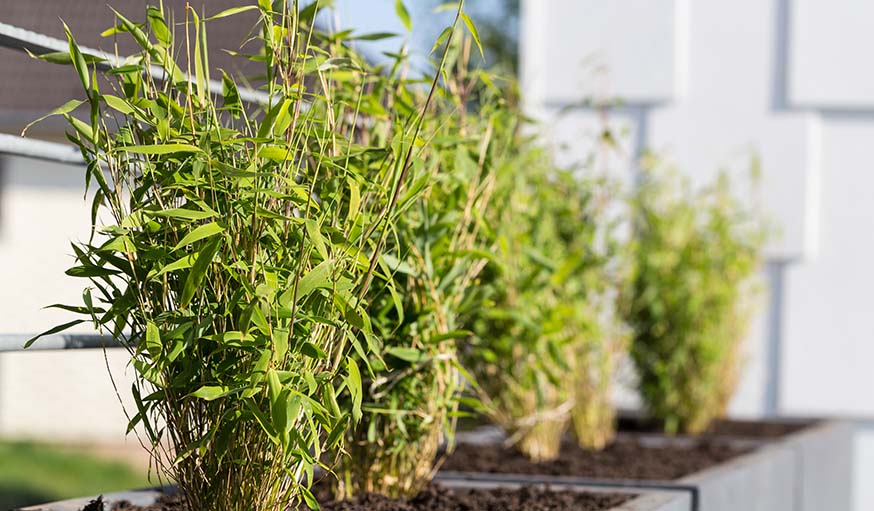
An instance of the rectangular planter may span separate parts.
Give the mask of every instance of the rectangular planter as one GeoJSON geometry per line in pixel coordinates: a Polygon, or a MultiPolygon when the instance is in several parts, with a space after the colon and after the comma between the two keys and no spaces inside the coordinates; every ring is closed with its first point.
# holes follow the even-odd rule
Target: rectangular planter
{"type": "MultiPolygon", "coordinates": [[[[689,496],[671,491],[651,490],[606,489],[602,487],[571,484],[549,484],[550,488],[561,490],[584,491],[588,492],[635,493],[635,497],[621,505],[604,511],[688,511],[691,505],[689,496]]],[[[107,504],[106,509],[110,509],[113,502],[126,500],[134,504],[143,506],[152,504],[162,494],[160,490],[148,489],[114,493],[104,495],[104,500],[107,504]]],[[[95,497],[68,500],[23,508],[18,511],[79,511],[95,497]]],[[[507,482],[469,481],[451,480],[440,483],[450,488],[469,489],[519,488],[519,484],[507,482]]]]}
{"type": "MultiPolygon", "coordinates": [[[[645,490],[665,490],[688,495],[692,511],[786,511],[849,510],[851,497],[852,455],[852,425],[841,421],[826,421],[776,439],[761,442],[755,450],[725,462],[678,479],[668,481],[600,479],[538,475],[493,474],[454,472],[442,472],[437,475],[440,481],[453,480],[528,483],[532,482],[595,485],[605,488],[617,488],[645,490]]],[[[495,441],[495,435],[479,433],[472,437],[478,441],[495,441]]]]}

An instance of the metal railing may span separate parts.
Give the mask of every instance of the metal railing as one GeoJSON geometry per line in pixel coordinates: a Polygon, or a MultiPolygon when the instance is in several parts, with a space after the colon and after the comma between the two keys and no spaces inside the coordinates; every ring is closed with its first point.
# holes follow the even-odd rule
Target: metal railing
{"type": "MultiPolygon", "coordinates": [[[[67,41],[48,36],[0,22],[0,47],[5,47],[31,53],[37,55],[56,52],[69,53],[69,45],[67,41]]],[[[81,52],[102,59],[94,64],[98,69],[106,71],[124,65],[126,58],[88,47],[80,47],[81,52]]],[[[267,93],[249,88],[239,88],[239,96],[241,100],[250,103],[269,104],[270,97],[267,93]]],[[[163,68],[153,65],[147,71],[153,78],[163,81],[168,78],[163,68]]],[[[222,83],[211,79],[208,83],[208,89],[211,94],[222,95],[222,83]]],[[[189,75],[185,75],[187,80],[193,83],[194,81],[189,75]]]]}
{"type": "MultiPolygon", "coordinates": [[[[0,133],[0,155],[18,156],[72,165],[85,165],[78,149],[71,145],[26,138],[14,135],[0,133]]],[[[69,52],[69,47],[67,41],[48,36],[0,22],[0,46],[37,55],[55,52],[69,52]]],[[[69,333],[42,336],[29,350],[49,350],[111,348],[123,346],[111,336],[92,333],[69,333]]],[[[82,52],[103,59],[94,64],[98,69],[107,70],[123,65],[126,59],[97,49],[80,47],[82,52]]],[[[0,352],[6,352],[23,350],[26,342],[36,334],[0,334],[0,352]]],[[[246,88],[240,88],[239,93],[241,100],[249,103],[268,104],[271,96],[264,92],[246,88]]],[[[163,69],[152,65],[148,71],[154,79],[165,80],[167,76],[163,69]]],[[[208,82],[209,93],[221,95],[222,83],[212,80],[208,82]]],[[[186,75],[187,80],[192,80],[190,76],[186,75]]]]}
{"type": "MultiPolygon", "coordinates": [[[[117,348],[123,345],[111,336],[98,334],[72,334],[55,334],[43,336],[27,350],[55,350],[78,349],[117,348]]],[[[26,334],[0,334],[0,353],[5,352],[24,350],[25,343],[33,336],[26,334]]]]}

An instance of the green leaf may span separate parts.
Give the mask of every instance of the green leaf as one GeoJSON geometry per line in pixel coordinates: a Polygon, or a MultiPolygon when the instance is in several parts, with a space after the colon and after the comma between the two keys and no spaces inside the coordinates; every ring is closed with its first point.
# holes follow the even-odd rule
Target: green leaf
{"type": "MultiPolygon", "coordinates": [[[[62,65],[72,65],[73,60],[69,52],[52,52],[36,55],[28,51],[31,57],[51,63],[62,65]]],[[[104,62],[106,59],[89,54],[83,53],[82,55],[86,63],[90,65],[100,62],[104,62]]]]}
{"type": "Polygon", "coordinates": [[[224,231],[224,228],[215,222],[212,222],[198,227],[186,234],[173,248],[174,251],[203,239],[213,236],[224,231]]]}
{"type": "Polygon", "coordinates": [[[105,101],[108,106],[117,111],[127,115],[131,114],[136,110],[124,100],[116,96],[110,95],[101,95],[100,97],[105,101]]]}
{"type": "Polygon", "coordinates": [[[68,114],[77,108],[85,102],[80,100],[71,100],[54,109],[48,113],[26,125],[22,131],[20,136],[24,136],[30,127],[52,116],[68,114]]]}
{"type": "Polygon", "coordinates": [[[238,89],[234,81],[222,70],[222,90],[224,106],[229,109],[236,110],[240,110],[242,107],[238,89]]]}
{"type": "Polygon", "coordinates": [[[227,386],[214,386],[206,385],[189,394],[190,397],[194,397],[208,401],[212,401],[228,394],[230,391],[227,386]]]}
{"type": "Polygon", "coordinates": [[[219,247],[221,239],[217,238],[210,241],[197,256],[197,258],[190,271],[183,288],[179,303],[180,308],[186,308],[194,296],[200,286],[207,271],[219,247]]]}
{"type": "Polygon", "coordinates": [[[311,342],[307,341],[301,344],[300,351],[301,353],[309,357],[317,359],[327,359],[327,354],[323,350],[311,342]]]}
{"type": "Polygon", "coordinates": [[[422,352],[414,348],[396,347],[391,347],[386,350],[387,353],[395,357],[408,362],[415,363],[425,359],[428,357],[422,352]]]}
{"type": "Polygon", "coordinates": [[[478,48],[482,58],[484,59],[484,53],[482,45],[478,31],[475,25],[470,18],[466,13],[462,13],[461,16],[463,21],[470,33],[474,40],[474,41],[478,48]]]}
{"type": "Polygon", "coordinates": [[[306,487],[306,486],[302,485],[298,488],[303,498],[305,503],[311,510],[316,511],[320,511],[320,506],[318,501],[311,491],[306,487]]]}
{"type": "Polygon", "coordinates": [[[190,268],[193,264],[195,260],[195,256],[192,254],[188,254],[162,268],[161,270],[149,275],[150,278],[155,278],[166,273],[179,270],[184,269],[190,268]]]}
{"type": "Polygon", "coordinates": [[[210,17],[204,19],[203,21],[208,21],[227,17],[252,10],[258,9],[258,6],[252,5],[245,6],[241,6],[229,8],[222,11],[217,14],[210,17]]]}
{"type": "Polygon", "coordinates": [[[323,260],[327,260],[329,256],[324,237],[323,237],[318,225],[313,219],[306,219],[305,224],[305,228],[312,243],[323,260]]]}
{"type": "Polygon", "coordinates": [[[119,13],[116,9],[110,7],[110,8],[121,22],[121,27],[132,36],[137,43],[145,50],[152,50],[153,46],[145,32],[132,22],[119,13]]]}
{"type": "Polygon", "coordinates": [[[396,14],[401,21],[405,27],[407,31],[412,31],[412,24],[409,12],[404,4],[402,0],[395,0],[395,6],[396,14]]]}
{"type": "Polygon", "coordinates": [[[181,144],[175,143],[173,144],[136,145],[127,146],[123,146],[115,149],[116,152],[124,152],[147,155],[161,155],[175,153],[202,153],[203,151],[197,147],[189,144],[181,144]]]}
{"type": "Polygon", "coordinates": [[[289,332],[287,328],[273,328],[272,337],[275,360],[280,361],[284,360],[289,348],[289,332]]]}
{"type": "Polygon", "coordinates": [[[216,212],[201,211],[182,208],[176,208],[172,209],[159,211],[147,211],[146,213],[151,216],[188,220],[193,221],[207,219],[216,216],[216,212]]]}
{"type": "MultiPolygon", "coordinates": [[[[331,260],[325,260],[310,271],[299,280],[297,290],[297,299],[300,300],[316,289],[321,288],[327,288],[331,287],[331,282],[330,277],[332,273],[333,266],[331,260]]],[[[294,289],[292,285],[279,299],[280,305],[290,307],[294,289]]]]}
{"type": "Polygon", "coordinates": [[[445,28],[438,37],[435,42],[431,50],[430,54],[432,54],[445,43],[455,28],[451,26],[445,28]]]}
{"type": "Polygon", "coordinates": [[[120,75],[130,73],[141,73],[145,70],[142,65],[133,64],[129,64],[116,67],[106,71],[106,74],[111,75],[120,75]]]}
{"type": "Polygon", "coordinates": [[[48,335],[52,335],[68,329],[74,326],[85,322],[86,320],[79,319],[72,321],[54,327],[31,338],[24,344],[24,348],[29,348],[34,342],[40,338],[48,335]]]}
{"type": "Polygon", "coordinates": [[[259,157],[272,160],[280,163],[289,160],[293,158],[293,153],[284,147],[269,146],[267,147],[263,147],[259,150],[258,155],[259,157]]]}
{"type": "Polygon", "coordinates": [[[69,276],[82,278],[103,277],[113,276],[119,274],[119,272],[114,270],[97,266],[76,266],[66,270],[65,274],[69,276]]]}
{"type": "Polygon", "coordinates": [[[172,46],[172,36],[164,19],[163,15],[159,9],[151,6],[147,7],[147,16],[152,32],[160,43],[168,47],[172,46]]]}
{"type": "Polygon", "coordinates": [[[88,65],[75,40],[69,28],[66,23],[62,22],[68,41],[72,63],[79,76],[81,84],[86,91],[91,91],[91,83],[88,65]]]}
{"type": "Polygon", "coordinates": [[[362,383],[360,371],[354,359],[350,357],[347,361],[347,374],[346,381],[349,392],[352,399],[352,414],[353,422],[358,423],[362,415],[361,410],[363,393],[362,388],[362,383]]]}
{"type": "Polygon", "coordinates": [[[145,346],[152,359],[156,359],[161,355],[162,347],[158,327],[153,322],[149,321],[146,325],[145,340],[145,346]]]}
{"type": "Polygon", "coordinates": [[[395,37],[399,35],[395,33],[383,32],[379,32],[377,33],[371,33],[359,35],[352,36],[347,40],[354,40],[373,41],[382,40],[395,37]]]}

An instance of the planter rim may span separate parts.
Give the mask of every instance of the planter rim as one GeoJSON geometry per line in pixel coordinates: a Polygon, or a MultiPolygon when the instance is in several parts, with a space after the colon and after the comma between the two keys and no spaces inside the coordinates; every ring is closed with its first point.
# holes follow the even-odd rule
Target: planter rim
{"type": "MultiPolygon", "coordinates": [[[[674,480],[648,480],[595,478],[539,474],[511,474],[468,472],[438,472],[437,481],[459,480],[465,481],[478,480],[494,482],[540,484],[576,484],[610,489],[617,491],[622,489],[637,488],[644,490],[668,491],[689,496],[692,510],[700,510],[704,493],[708,493],[716,481],[729,481],[738,474],[769,464],[788,455],[796,457],[808,442],[836,435],[850,435],[855,428],[852,422],[840,419],[820,419],[801,430],[779,437],[762,440],[754,450],[674,480]]],[[[501,437],[494,427],[466,436],[499,444],[501,437]]],[[[801,418],[782,421],[770,421],[787,423],[802,422],[801,418]]],[[[801,468],[796,466],[792,477],[798,478],[801,468]]]]}
{"type": "MultiPolygon", "coordinates": [[[[513,489],[531,485],[543,487],[547,486],[551,489],[598,493],[626,493],[635,495],[632,499],[620,505],[604,511],[690,511],[692,503],[689,496],[675,492],[654,489],[646,490],[631,488],[618,488],[549,482],[551,483],[537,483],[494,481],[485,481],[439,480],[440,485],[450,488],[489,489],[501,487],[513,489]]],[[[136,505],[150,505],[168,490],[172,491],[172,487],[165,487],[109,493],[103,495],[104,501],[110,505],[114,502],[126,500],[136,505]]],[[[97,496],[65,500],[22,508],[17,511],[78,511],[97,496]]]]}

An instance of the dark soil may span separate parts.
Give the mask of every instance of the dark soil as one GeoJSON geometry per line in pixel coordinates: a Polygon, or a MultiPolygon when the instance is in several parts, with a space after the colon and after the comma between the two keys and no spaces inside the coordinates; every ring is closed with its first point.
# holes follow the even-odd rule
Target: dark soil
{"type": "Polygon", "coordinates": [[[696,441],[691,445],[676,445],[656,446],[644,445],[633,439],[619,439],[602,451],[589,451],[581,449],[571,441],[564,442],[558,458],[549,462],[537,463],[531,462],[515,449],[497,444],[461,444],[446,460],[442,468],[447,471],[550,475],[595,478],[659,480],[674,480],[725,461],[750,451],[721,442],[704,439],[696,441]]]}
{"type": "MultiPolygon", "coordinates": [[[[554,491],[530,487],[518,489],[470,490],[449,489],[436,485],[431,485],[414,498],[408,501],[390,498],[376,494],[364,494],[353,500],[326,502],[321,503],[321,511],[597,511],[606,510],[626,502],[632,496],[625,494],[594,493],[567,491],[554,491]]],[[[117,503],[112,507],[112,511],[187,511],[178,497],[167,496],[161,498],[157,504],[146,507],[133,506],[128,503],[117,503]]]]}
{"type": "Polygon", "coordinates": [[[408,502],[404,502],[374,494],[365,494],[354,500],[321,505],[324,511],[509,511],[587,511],[606,510],[628,501],[629,495],[574,492],[570,491],[553,491],[529,487],[516,490],[504,489],[482,490],[451,490],[433,485],[408,502]]]}
{"type": "MultiPolygon", "coordinates": [[[[750,421],[721,419],[714,421],[708,429],[700,436],[705,437],[725,437],[768,440],[775,439],[794,433],[816,424],[816,422],[811,420],[777,421],[750,421]]],[[[618,431],[624,433],[638,433],[659,434],[663,433],[663,426],[656,420],[630,416],[621,416],[618,421],[618,431]]]]}

